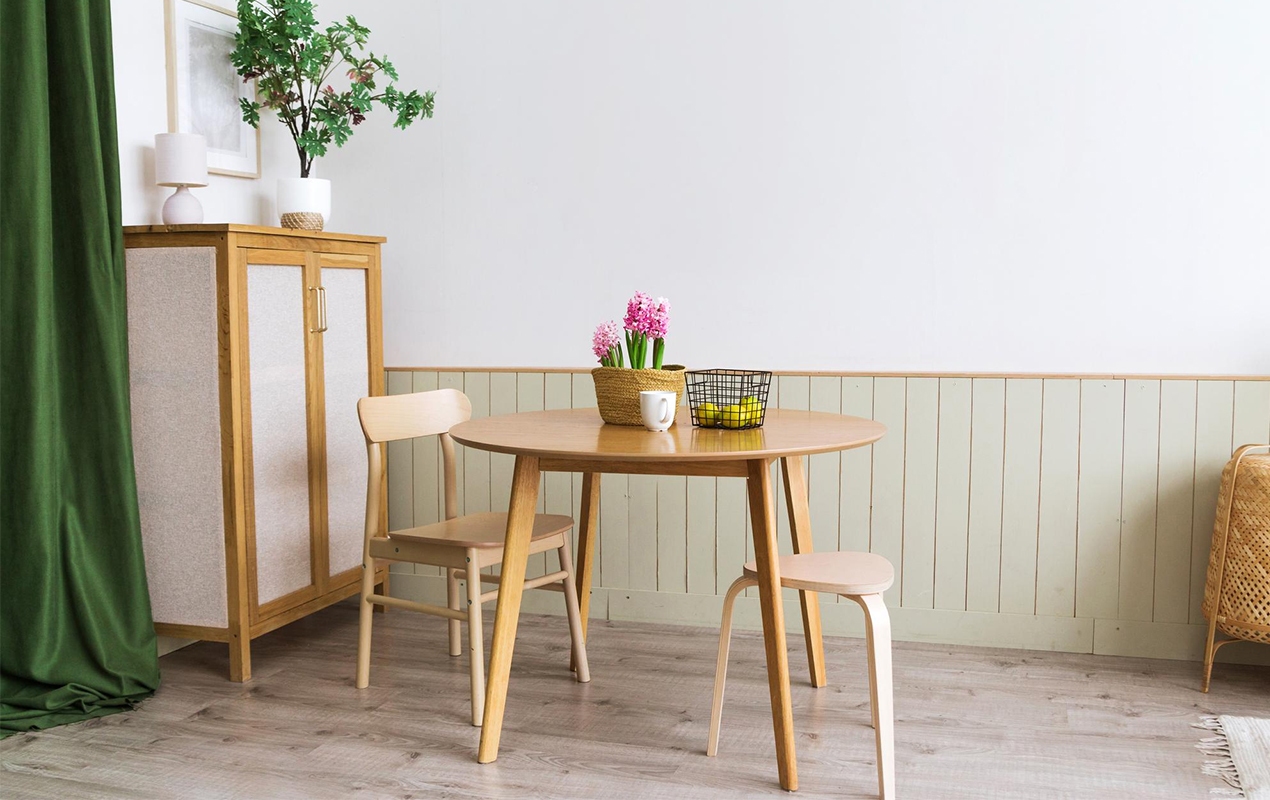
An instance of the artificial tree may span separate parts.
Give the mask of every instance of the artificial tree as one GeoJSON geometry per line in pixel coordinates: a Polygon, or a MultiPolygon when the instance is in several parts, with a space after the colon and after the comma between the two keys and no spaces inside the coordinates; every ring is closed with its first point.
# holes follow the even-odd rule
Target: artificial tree
{"type": "Polygon", "coordinates": [[[370,31],[351,16],[320,29],[310,0],[239,0],[236,45],[230,60],[244,81],[257,79],[257,98],[240,100],[244,122],[259,128],[261,109],[272,109],[288,128],[294,140],[300,164],[300,177],[309,178],[314,159],[325,155],[330,144],[341,148],[377,102],[396,113],[395,127],[406,128],[419,117],[433,117],[434,92],[402,91],[396,88],[397,73],[389,59],[365,50],[370,31]],[[344,66],[347,87],[338,91],[329,83],[344,66]]]}

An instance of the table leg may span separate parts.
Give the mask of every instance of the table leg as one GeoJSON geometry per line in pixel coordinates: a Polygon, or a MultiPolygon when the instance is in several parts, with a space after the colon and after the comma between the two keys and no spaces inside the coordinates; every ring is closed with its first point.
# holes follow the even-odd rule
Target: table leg
{"type": "Polygon", "coordinates": [[[767,668],[780,786],[789,791],[797,790],[797,775],[791,701],[776,536],[776,527],[769,460],[748,461],[748,488],[764,637],[767,668]]]}
{"type": "MultiPolygon", "coordinates": [[[[793,552],[797,554],[813,552],[811,528],[808,504],[808,493],[804,461],[802,457],[783,457],[781,461],[784,475],[785,492],[793,543],[793,552]]],[[[799,591],[800,601],[812,687],[821,688],[827,684],[818,593],[811,591],[799,591]]]]}
{"type": "Polygon", "coordinates": [[[539,489],[540,475],[537,457],[516,456],[499,584],[499,591],[492,643],[482,730],[478,754],[479,763],[493,762],[497,758],[512,656],[516,635],[529,549],[539,489]]]}
{"type": "MultiPolygon", "coordinates": [[[[600,473],[587,472],[583,475],[575,575],[578,597],[582,637],[585,643],[587,630],[596,537],[597,536],[600,484],[600,473]]],[[[576,661],[571,652],[570,668],[574,670],[576,661]]]]}

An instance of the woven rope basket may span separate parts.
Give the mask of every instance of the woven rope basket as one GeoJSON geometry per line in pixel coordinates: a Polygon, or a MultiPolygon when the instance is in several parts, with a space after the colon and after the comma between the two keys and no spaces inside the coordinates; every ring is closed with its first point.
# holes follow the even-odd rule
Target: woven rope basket
{"type": "Polygon", "coordinates": [[[1255,642],[1270,643],[1270,454],[1255,454],[1247,452],[1249,448],[1266,449],[1269,445],[1241,447],[1223,469],[1204,598],[1202,608],[1205,618],[1211,620],[1215,604],[1217,608],[1217,628],[1229,636],[1255,642]]]}
{"type": "Polygon", "coordinates": [[[324,229],[324,220],[322,214],[315,212],[292,212],[281,215],[281,226],[285,228],[294,229],[320,231],[324,229]]]}
{"type": "Polygon", "coordinates": [[[665,365],[661,370],[649,369],[632,369],[613,367],[599,367],[592,370],[599,412],[604,422],[617,425],[638,426],[643,425],[640,412],[639,395],[640,391],[673,391],[677,392],[676,407],[682,407],[685,381],[685,368],[681,365],[665,365]]]}

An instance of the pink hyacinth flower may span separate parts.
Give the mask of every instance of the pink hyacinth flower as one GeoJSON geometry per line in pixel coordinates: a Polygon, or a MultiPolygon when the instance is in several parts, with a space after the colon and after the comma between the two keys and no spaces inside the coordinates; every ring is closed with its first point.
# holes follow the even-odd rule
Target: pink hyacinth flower
{"type": "Polygon", "coordinates": [[[614,347],[618,346],[620,341],[618,324],[612,320],[600,324],[596,329],[593,336],[593,352],[598,360],[605,358],[614,347]]]}

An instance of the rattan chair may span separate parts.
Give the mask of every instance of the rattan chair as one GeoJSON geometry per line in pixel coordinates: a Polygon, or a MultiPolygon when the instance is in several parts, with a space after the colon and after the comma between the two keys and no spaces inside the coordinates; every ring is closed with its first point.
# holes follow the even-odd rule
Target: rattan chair
{"type": "Polygon", "coordinates": [[[1223,470],[1202,610],[1208,622],[1201,691],[1208,692],[1215,653],[1220,647],[1235,641],[1270,643],[1270,454],[1250,454],[1251,450],[1270,449],[1270,445],[1248,445],[1238,448],[1223,470]],[[1217,629],[1231,638],[1215,641],[1217,629]]]}

